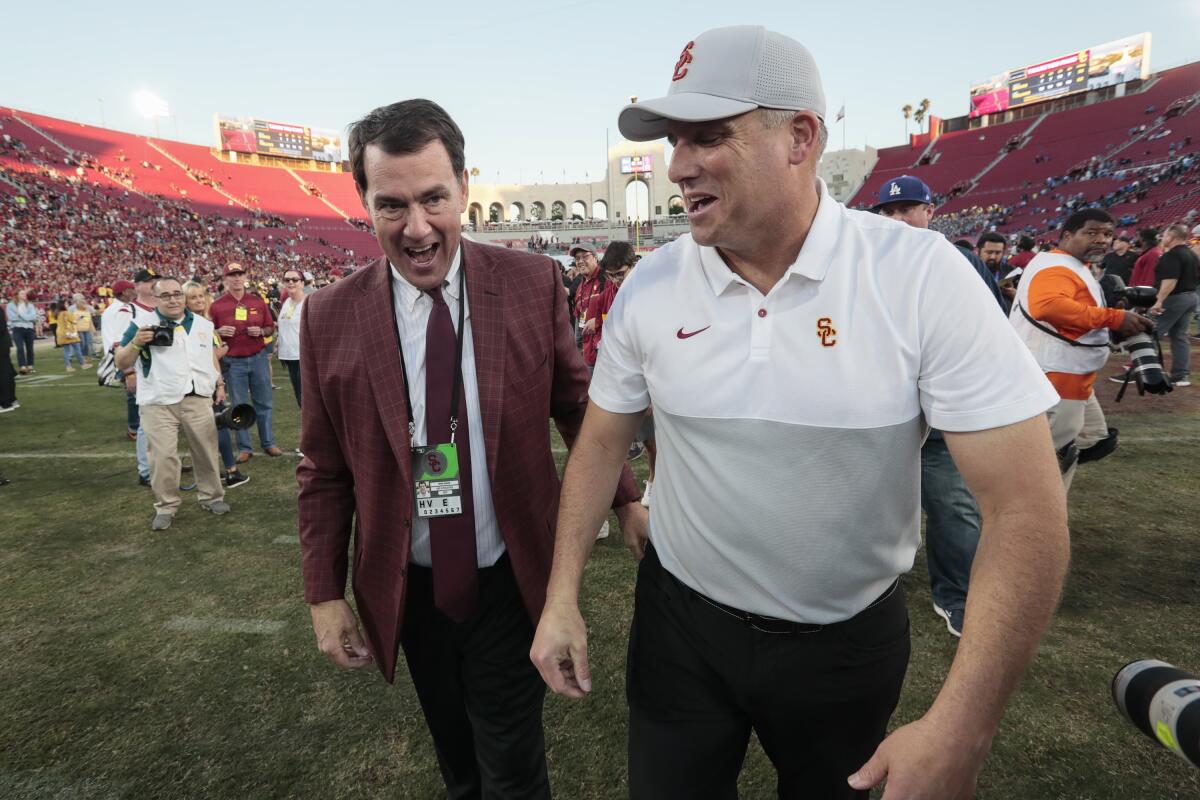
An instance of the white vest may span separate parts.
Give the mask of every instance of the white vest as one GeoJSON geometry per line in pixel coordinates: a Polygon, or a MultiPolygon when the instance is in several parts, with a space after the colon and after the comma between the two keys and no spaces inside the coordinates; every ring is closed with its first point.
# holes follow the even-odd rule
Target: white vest
{"type": "MultiPolygon", "coordinates": [[[[1064,267],[1072,271],[1086,287],[1099,307],[1105,306],[1101,288],[1086,265],[1068,254],[1061,252],[1043,252],[1035,256],[1023,270],[1015,302],[1010,313],[1010,322],[1044,371],[1074,374],[1089,374],[1098,371],[1107,361],[1110,352],[1106,346],[1094,347],[1073,346],[1039,329],[1026,318],[1021,309],[1029,310],[1028,292],[1035,276],[1046,268],[1064,267]]],[[[1108,328],[1096,328],[1085,333],[1076,340],[1083,345],[1106,345],[1110,341],[1108,328]]],[[[1054,325],[1039,318],[1038,323],[1047,329],[1058,332],[1054,325]]]]}
{"type": "Polygon", "coordinates": [[[215,392],[217,373],[213,363],[213,340],[214,326],[210,321],[197,315],[193,315],[190,333],[185,332],[181,320],[175,329],[174,344],[170,347],[154,347],[147,345],[151,353],[150,373],[143,375],[140,358],[133,366],[137,372],[137,402],[138,406],[153,405],[170,405],[178,403],[187,395],[193,392],[207,398],[215,392]]]}

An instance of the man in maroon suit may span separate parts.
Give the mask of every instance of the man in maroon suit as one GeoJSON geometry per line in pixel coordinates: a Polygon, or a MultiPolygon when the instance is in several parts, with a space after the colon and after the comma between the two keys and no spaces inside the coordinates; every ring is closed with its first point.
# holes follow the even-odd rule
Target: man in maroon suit
{"type": "MultiPolygon", "coordinates": [[[[548,419],[552,417],[569,447],[576,437],[586,408],[588,375],[574,343],[558,267],[543,256],[483,246],[460,238],[460,217],[469,202],[461,132],[444,110],[428,100],[409,100],[375,110],[351,127],[348,145],[355,181],[386,257],[308,298],[302,326],[303,421],[299,483],[299,525],[305,586],[319,650],[344,669],[378,663],[387,681],[394,679],[398,648],[402,646],[451,798],[549,798],[541,715],[545,687],[527,656],[545,597],[555,534],[559,484],[550,448],[548,419]],[[352,522],[355,529],[353,586],[361,628],[345,598],[352,522]]],[[[631,474],[625,466],[613,504],[629,542],[645,539],[647,519],[631,474]]]]}

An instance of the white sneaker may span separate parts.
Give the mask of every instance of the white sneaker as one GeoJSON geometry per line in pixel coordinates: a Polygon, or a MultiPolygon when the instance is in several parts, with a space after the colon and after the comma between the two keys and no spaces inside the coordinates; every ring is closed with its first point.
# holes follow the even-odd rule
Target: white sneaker
{"type": "Polygon", "coordinates": [[[642,506],[648,508],[650,507],[651,498],[652,484],[650,481],[646,481],[644,491],[640,501],[642,506]]]}
{"type": "Polygon", "coordinates": [[[610,533],[609,521],[605,520],[599,531],[597,536],[597,540],[604,539],[608,537],[610,533]]]}
{"type": "Polygon", "coordinates": [[[1192,385],[1190,381],[1185,379],[1186,380],[1181,380],[1173,382],[1173,387],[1189,387],[1192,385]]]}

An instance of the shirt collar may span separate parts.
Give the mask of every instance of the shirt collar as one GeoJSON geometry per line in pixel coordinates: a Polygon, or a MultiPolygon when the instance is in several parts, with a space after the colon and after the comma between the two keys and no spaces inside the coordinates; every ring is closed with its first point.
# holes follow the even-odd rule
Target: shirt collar
{"type": "MultiPolygon", "coordinates": [[[[389,268],[401,307],[409,313],[414,313],[417,304],[425,293],[414,286],[404,278],[389,260],[389,268]]],[[[461,242],[451,261],[450,267],[443,285],[443,291],[456,302],[459,300],[459,289],[458,272],[461,267],[462,253],[461,242]]]]}
{"type": "Polygon", "coordinates": [[[162,322],[170,323],[176,325],[182,325],[189,334],[190,332],[193,317],[193,313],[189,309],[185,308],[185,313],[183,317],[177,320],[172,320],[164,316],[160,310],[156,309],[156,313],[162,322]]]}
{"type": "MultiPolygon", "coordinates": [[[[796,274],[817,281],[823,280],[827,273],[842,226],[841,206],[829,195],[824,181],[817,177],[818,207],[811,226],[797,258],[784,275],[783,281],[796,274]]],[[[732,271],[714,247],[698,246],[702,270],[714,294],[719,296],[732,285],[746,285],[745,281],[732,271]]]]}

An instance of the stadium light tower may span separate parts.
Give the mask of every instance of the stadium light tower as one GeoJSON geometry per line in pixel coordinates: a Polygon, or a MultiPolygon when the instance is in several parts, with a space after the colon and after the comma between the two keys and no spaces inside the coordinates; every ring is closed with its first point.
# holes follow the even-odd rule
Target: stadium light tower
{"type": "Polygon", "coordinates": [[[155,137],[160,138],[159,134],[158,119],[170,116],[169,107],[167,101],[144,89],[135,93],[133,97],[134,106],[139,115],[154,119],[155,137]]]}

